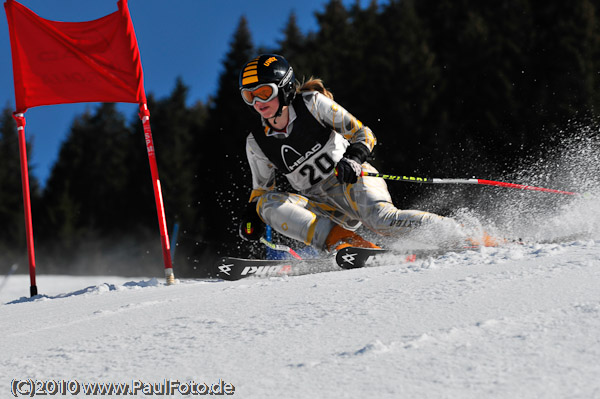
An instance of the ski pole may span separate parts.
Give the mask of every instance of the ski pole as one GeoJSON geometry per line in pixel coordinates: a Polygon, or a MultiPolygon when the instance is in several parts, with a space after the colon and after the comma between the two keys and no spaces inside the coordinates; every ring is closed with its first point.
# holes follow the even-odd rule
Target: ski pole
{"type": "Polygon", "coordinates": [[[280,244],[275,244],[266,240],[264,237],[260,237],[260,242],[272,249],[279,251],[283,251],[288,253],[297,259],[302,260],[302,257],[298,254],[291,248],[287,246],[280,244]]]}
{"type": "Polygon", "coordinates": [[[386,180],[428,184],[474,184],[496,186],[536,191],[556,193],[559,194],[579,196],[580,193],[552,189],[520,184],[502,182],[490,180],[472,178],[472,179],[439,178],[417,177],[393,175],[362,171],[362,176],[378,177],[386,180]]]}

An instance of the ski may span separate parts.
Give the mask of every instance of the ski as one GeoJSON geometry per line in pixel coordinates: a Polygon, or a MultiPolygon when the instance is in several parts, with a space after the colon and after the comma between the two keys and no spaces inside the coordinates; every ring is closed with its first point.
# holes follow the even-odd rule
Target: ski
{"type": "Polygon", "coordinates": [[[272,277],[304,275],[346,269],[358,268],[381,263],[376,261],[386,255],[385,259],[398,263],[414,262],[418,258],[416,254],[409,252],[400,253],[383,249],[375,249],[348,247],[337,252],[335,256],[313,259],[288,259],[270,260],[229,257],[222,257],[215,266],[211,275],[217,278],[232,281],[250,277],[272,277]]]}
{"type": "Polygon", "coordinates": [[[226,280],[233,281],[250,277],[274,277],[298,275],[309,274],[328,271],[339,270],[339,268],[332,258],[315,259],[281,259],[273,260],[251,259],[232,257],[222,257],[217,263],[212,273],[214,277],[226,280]]]}

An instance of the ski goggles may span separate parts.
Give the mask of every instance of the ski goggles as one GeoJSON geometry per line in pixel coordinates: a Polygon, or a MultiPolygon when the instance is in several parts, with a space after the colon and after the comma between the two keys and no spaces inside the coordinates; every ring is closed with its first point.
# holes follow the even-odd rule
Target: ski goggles
{"type": "Polygon", "coordinates": [[[277,96],[278,92],[278,87],[273,83],[265,83],[267,84],[262,84],[250,89],[242,88],[241,91],[241,95],[245,103],[251,106],[253,106],[257,101],[262,102],[268,102],[272,100],[277,96]]]}

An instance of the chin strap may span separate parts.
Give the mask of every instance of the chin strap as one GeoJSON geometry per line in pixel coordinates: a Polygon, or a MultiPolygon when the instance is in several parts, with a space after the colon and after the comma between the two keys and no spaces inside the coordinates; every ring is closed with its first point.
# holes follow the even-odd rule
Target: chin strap
{"type": "Polygon", "coordinates": [[[277,111],[274,117],[273,122],[274,126],[276,123],[276,121],[279,116],[281,116],[283,107],[283,102],[280,98],[280,103],[277,111]]]}

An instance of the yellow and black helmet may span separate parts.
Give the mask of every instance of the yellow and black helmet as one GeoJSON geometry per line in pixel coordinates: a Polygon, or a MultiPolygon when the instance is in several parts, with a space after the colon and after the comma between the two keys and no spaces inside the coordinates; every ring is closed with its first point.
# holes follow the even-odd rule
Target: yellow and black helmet
{"type": "Polygon", "coordinates": [[[239,86],[243,96],[244,91],[254,90],[262,85],[270,84],[274,84],[277,89],[277,95],[280,101],[280,107],[290,104],[295,97],[296,89],[296,81],[293,69],[284,57],[276,54],[262,54],[245,64],[242,69],[239,79],[239,86]]]}

